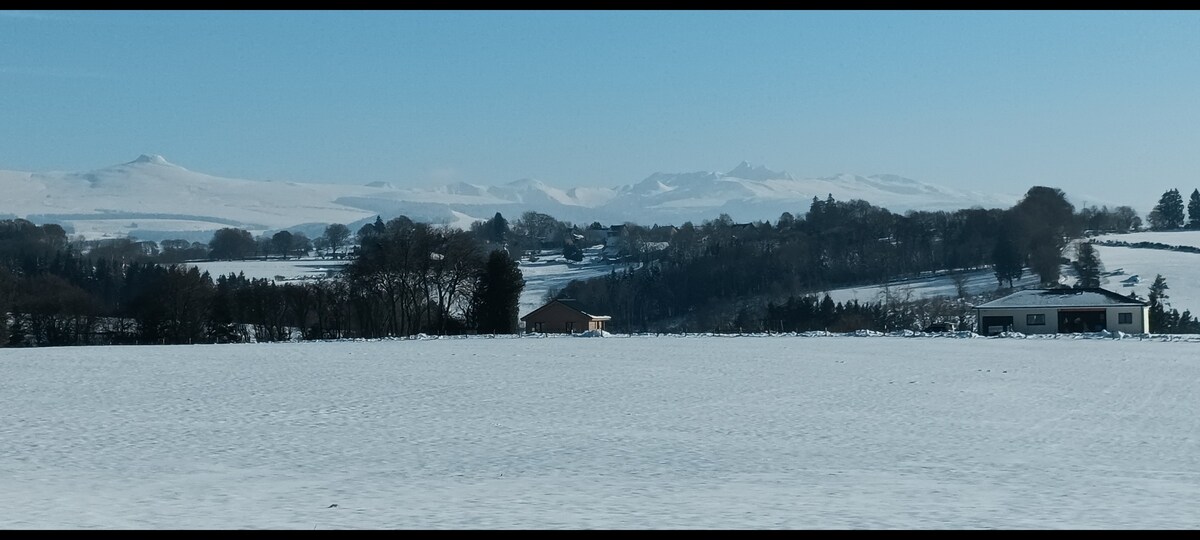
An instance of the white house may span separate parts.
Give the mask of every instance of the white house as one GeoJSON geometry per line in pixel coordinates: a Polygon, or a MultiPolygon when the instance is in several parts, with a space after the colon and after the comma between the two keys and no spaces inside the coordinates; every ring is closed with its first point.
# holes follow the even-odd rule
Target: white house
{"type": "Polygon", "coordinates": [[[1147,303],[1100,288],[1064,289],[1028,289],[976,306],[978,333],[984,335],[995,335],[1005,331],[1014,331],[1029,334],[1045,334],[1108,331],[1112,332],[1119,331],[1136,334],[1149,332],[1149,307],[1147,303]]]}

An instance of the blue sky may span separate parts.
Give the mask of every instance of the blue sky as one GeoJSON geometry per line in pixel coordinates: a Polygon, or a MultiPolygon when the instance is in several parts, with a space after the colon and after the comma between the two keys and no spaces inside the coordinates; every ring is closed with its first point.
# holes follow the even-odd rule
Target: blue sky
{"type": "Polygon", "coordinates": [[[277,11],[243,12],[8,12],[0,12],[0,170],[92,170],[154,152],[192,170],[236,178],[423,186],[459,181],[496,185],[529,176],[560,186],[631,184],[657,171],[729,170],[743,159],[804,177],[889,173],[966,189],[1023,193],[1031,184],[1050,185],[1140,207],[1152,205],[1164,189],[1200,187],[1200,12],[812,11],[768,12],[535,12],[277,11]]]}

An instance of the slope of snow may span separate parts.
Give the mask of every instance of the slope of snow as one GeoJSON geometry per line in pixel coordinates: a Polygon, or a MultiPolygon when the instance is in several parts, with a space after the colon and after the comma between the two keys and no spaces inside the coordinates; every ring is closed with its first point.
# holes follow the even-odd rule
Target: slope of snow
{"type": "MultiPolygon", "coordinates": [[[[228,226],[210,220],[196,219],[187,219],[182,216],[178,219],[129,218],[113,219],[73,219],[69,222],[77,233],[71,236],[81,237],[85,240],[120,238],[131,236],[145,240],[160,240],[152,237],[163,236],[168,230],[183,233],[212,231],[216,228],[228,226]]],[[[206,242],[211,236],[198,241],[206,242]]]]}
{"type": "Polygon", "coordinates": [[[478,221],[485,221],[491,218],[491,216],[483,217],[474,217],[461,212],[451,210],[451,214],[454,218],[448,219],[443,223],[439,223],[439,225],[444,225],[450,228],[456,228],[465,231],[469,231],[472,224],[478,221]]]}
{"type": "Polygon", "coordinates": [[[195,221],[210,221],[211,230],[229,226],[237,226],[257,232],[313,221],[345,223],[370,216],[370,212],[332,202],[340,195],[346,193],[371,193],[375,188],[333,185],[264,182],[216,177],[194,172],[170,163],[160,156],[142,156],[134,161],[86,173],[0,173],[0,182],[6,196],[0,199],[0,212],[68,224],[85,236],[99,236],[96,230],[88,227],[98,219],[158,219],[162,225],[186,231],[195,230],[195,221]],[[187,222],[173,225],[162,220],[187,222]]]}
{"type": "Polygon", "coordinates": [[[736,221],[773,220],[785,211],[795,214],[807,211],[813,198],[825,199],[829,195],[840,201],[860,199],[897,213],[913,210],[956,210],[975,206],[1005,208],[1015,204],[1019,196],[1006,194],[983,194],[939,187],[894,175],[880,175],[868,177],[846,174],[825,178],[795,179],[786,173],[778,173],[760,168],[751,168],[744,163],[728,173],[695,172],[678,174],[656,173],[635,185],[618,190],[619,195],[600,209],[639,208],[643,213],[639,223],[649,219],[662,223],[698,222],[716,217],[718,213],[729,213],[736,221]]]}
{"type": "MultiPolygon", "coordinates": [[[[1200,315],[1200,254],[1162,250],[1103,246],[1097,245],[1095,248],[1106,270],[1110,272],[1121,270],[1121,274],[1102,277],[1101,286],[1124,295],[1134,292],[1144,301],[1148,298],[1149,288],[1158,273],[1164,277],[1168,286],[1166,304],[1179,311],[1190,310],[1194,316],[1200,315]],[[1126,284],[1133,276],[1137,276],[1136,283],[1126,284]]],[[[1138,240],[1143,241],[1160,241],[1156,240],[1138,240]]]]}
{"type": "Polygon", "coordinates": [[[602,256],[603,244],[583,249],[584,259],[578,263],[562,258],[560,250],[542,252],[535,262],[523,257],[519,260],[518,265],[525,281],[525,285],[519,298],[519,318],[526,315],[544,304],[549,293],[560,290],[573,280],[583,280],[604,276],[615,270],[619,272],[624,271],[625,265],[606,263],[602,256]]]}
{"type": "Polygon", "coordinates": [[[1125,339],[965,339],[878,337],[612,337],[605,339],[543,338],[413,340],[284,344],[14,349],[0,355],[1,529],[617,529],[990,528],[1187,529],[1200,523],[1200,440],[1196,436],[1200,408],[1198,342],[1125,339]]]}
{"type": "MultiPolygon", "coordinates": [[[[878,285],[842,288],[827,291],[834,302],[843,303],[854,301],[861,303],[873,303],[883,301],[887,296],[897,300],[913,300],[940,297],[958,297],[958,288],[955,282],[955,274],[941,274],[893,282],[886,285],[878,285]]],[[[967,295],[975,295],[996,290],[998,286],[993,269],[957,272],[963,281],[967,295]]],[[[1037,285],[1038,277],[1026,269],[1021,278],[1013,282],[1014,288],[1025,288],[1037,285]]]]}
{"type": "Polygon", "coordinates": [[[214,280],[219,276],[242,273],[248,279],[267,279],[280,283],[290,281],[325,278],[330,271],[337,271],[349,262],[345,260],[298,259],[271,259],[269,260],[222,261],[199,261],[187,263],[188,266],[194,266],[202,272],[207,271],[214,280]]]}

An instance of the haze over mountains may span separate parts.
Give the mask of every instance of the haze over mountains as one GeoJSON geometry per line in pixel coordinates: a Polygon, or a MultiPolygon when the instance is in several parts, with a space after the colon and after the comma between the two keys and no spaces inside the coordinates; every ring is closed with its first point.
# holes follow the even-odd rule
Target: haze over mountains
{"type": "Polygon", "coordinates": [[[861,176],[848,173],[826,178],[797,179],[786,173],[743,162],[727,172],[654,173],[639,182],[615,187],[558,188],[535,179],[522,179],[500,185],[486,186],[462,182],[427,188],[399,188],[381,181],[366,185],[272,182],[217,177],[189,170],[156,155],[143,155],[133,161],[86,172],[25,172],[0,170],[0,218],[22,217],[38,223],[56,222],[84,238],[120,237],[130,234],[146,241],[173,238],[206,241],[216,229],[236,226],[256,233],[284,229],[319,234],[327,223],[345,223],[353,230],[379,215],[385,220],[402,214],[414,219],[463,227],[499,212],[512,220],[528,209],[580,224],[601,223],[681,224],[685,221],[701,222],[727,212],[735,221],[776,220],[784,210],[800,216],[807,211],[813,197],[832,195],[838,200],[862,199],[900,214],[908,210],[953,210],[975,206],[1008,208],[1029,186],[1014,186],[1015,193],[977,193],[933,185],[894,175],[861,176]]]}

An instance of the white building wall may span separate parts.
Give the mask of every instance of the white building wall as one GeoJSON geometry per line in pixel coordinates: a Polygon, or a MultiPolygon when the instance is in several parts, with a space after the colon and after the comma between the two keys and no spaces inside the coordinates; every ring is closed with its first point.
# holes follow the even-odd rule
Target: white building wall
{"type": "MultiPolygon", "coordinates": [[[[1007,309],[991,308],[978,310],[977,314],[979,318],[977,325],[981,334],[987,330],[981,326],[983,317],[1000,316],[1013,316],[1013,330],[1026,334],[1054,334],[1059,332],[1058,323],[1058,308],[1027,308],[1007,309]],[[1045,325],[1028,325],[1026,316],[1030,314],[1041,314],[1045,316],[1045,325]]],[[[1149,333],[1148,314],[1149,306],[1113,306],[1105,308],[1106,327],[1109,332],[1119,331],[1132,334],[1149,333]],[[1132,313],[1132,322],[1128,324],[1122,324],[1118,322],[1120,313],[1132,313]]]]}
{"type": "Polygon", "coordinates": [[[1134,334],[1149,333],[1148,306],[1124,306],[1109,308],[1106,311],[1106,325],[1109,332],[1118,331],[1134,334]],[[1132,313],[1132,322],[1128,324],[1119,324],[1119,313],[1132,313]]]}
{"type": "MultiPolygon", "coordinates": [[[[1053,334],[1058,332],[1057,308],[1027,308],[1023,309],[978,309],[979,325],[982,325],[983,317],[1002,316],[1013,316],[1013,323],[1012,330],[1027,334],[1053,334]],[[1037,325],[1033,326],[1027,325],[1027,318],[1028,314],[1041,314],[1045,316],[1045,325],[1037,325]]],[[[986,328],[979,327],[981,332],[986,332],[986,328]]]]}

